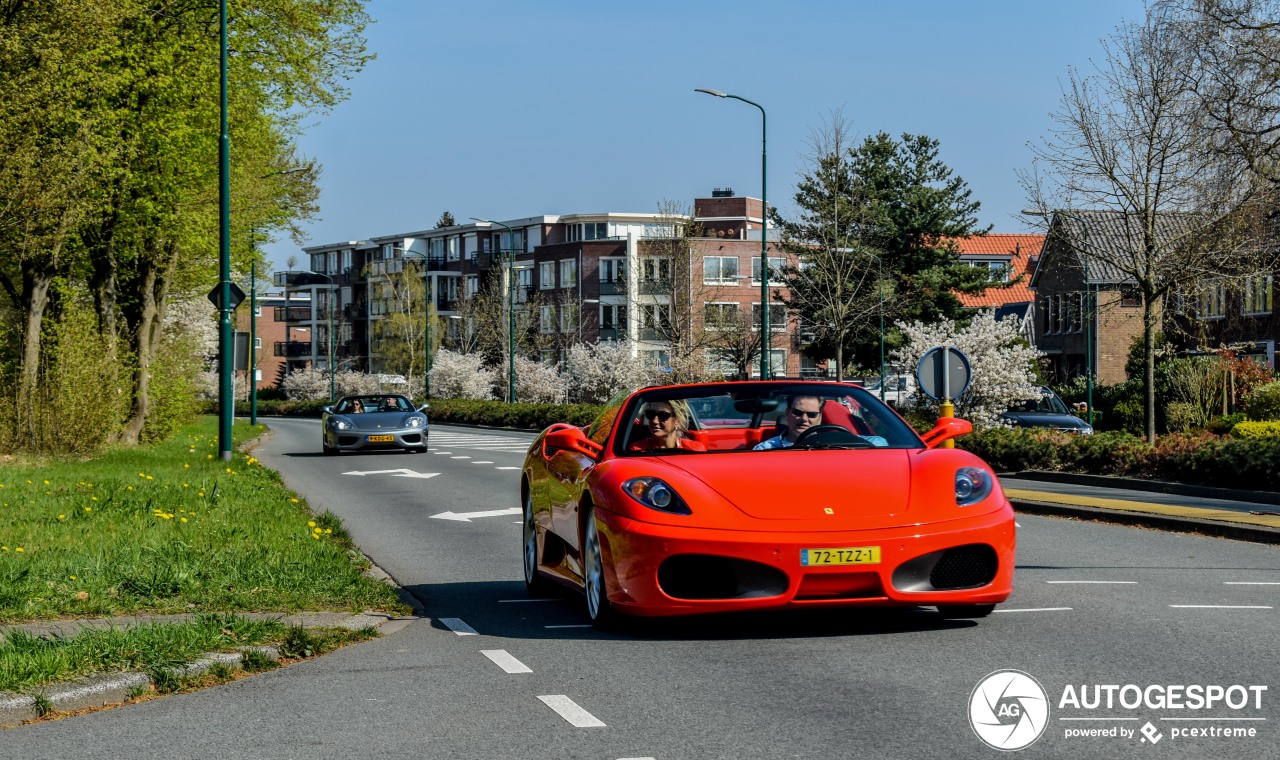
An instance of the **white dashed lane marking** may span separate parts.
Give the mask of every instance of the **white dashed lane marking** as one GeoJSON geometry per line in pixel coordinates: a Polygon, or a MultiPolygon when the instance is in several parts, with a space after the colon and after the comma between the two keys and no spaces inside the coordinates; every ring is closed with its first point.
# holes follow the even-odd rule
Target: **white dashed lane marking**
{"type": "Polygon", "coordinates": [[[475,464],[493,464],[493,462],[491,461],[476,461],[474,460],[470,463],[475,464]]]}
{"type": "Polygon", "coordinates": [[[578,705],[566,695],[545,695],[537,697],[540,700],[573,726],[582,728],[591,727],[603,727],[607,725],[578,705]]]}
{"type": "Polygon", "coordinates": [[[460,636],[479,635],[478,632],[459,618],[439,618],[439,622],[460,636]]]}
{"type": "Polygon", "coordinates": [[[1270,606],[1252,605],[1168,605],[1172,608],[1199,609],[1256,609],[1269,610],[1274,608],[1270,606]]]}
{"type": "Polygon", "coordinates": [[[497,467],[494,469],[503,470],[516,470],[520,469],[519,467],[507,466],[499,466],[501,467],[497,467]]]}
{"type": "Polygon", "coordinates": [[[1228,581],[1226,582],[1222,582],[1226,585],[1258,585],[1265,586],[1276,585],[1280,585],[1280,582],[1234,582],[1228,581]]]}
{"type": "Polygon", "coordinates": [[[492,661],[507,673],[511,674],[522,673],[532,673],[532,670],[506,651],[507,650],[481,650],[480,653],[492,661]]]}

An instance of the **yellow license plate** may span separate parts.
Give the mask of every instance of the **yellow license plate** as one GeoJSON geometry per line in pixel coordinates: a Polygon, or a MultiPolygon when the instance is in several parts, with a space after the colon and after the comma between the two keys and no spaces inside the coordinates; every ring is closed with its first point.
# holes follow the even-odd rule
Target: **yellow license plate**
{"type": "Polygon", "coordinates": [[[367,442],[375,443],[380,442],[393,442],[395,439],[394,435],[369,435],[366,439],[367,442]]]}
{"type": "Polygon", "coordinates": [[[871,564],[879,564],[881,560],[881,547],[877,546],[812,549],[801,549],[800,554],[800,562],[802,566],[825,566],[871,564]]]}

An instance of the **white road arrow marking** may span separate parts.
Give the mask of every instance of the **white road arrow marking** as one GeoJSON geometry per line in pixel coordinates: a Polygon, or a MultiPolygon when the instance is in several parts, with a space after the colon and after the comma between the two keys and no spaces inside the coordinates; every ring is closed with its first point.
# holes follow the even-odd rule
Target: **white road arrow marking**
{"type": "Polygon", "coordinates": [[[445,512],[433,515],[430,517],[441,519],[469,522],[474,518],[488,517],[520,514],[522,510],[517,507],[507,509],[464,513],[445,512]]]}
{"type": "Polygon", "coordinates": [[[440,473],[421,473],[410,470],[406,468],[377,471],[354,471],[343,473],[346,475],[353,475],[364,476],[378,474],[389,474],[399,477],[405,477],[425,479],[437,476],[440,473]]]}

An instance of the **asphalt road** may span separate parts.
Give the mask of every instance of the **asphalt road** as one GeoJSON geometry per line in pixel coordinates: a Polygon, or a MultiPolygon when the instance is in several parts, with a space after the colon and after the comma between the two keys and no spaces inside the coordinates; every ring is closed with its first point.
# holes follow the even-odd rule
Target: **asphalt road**
{"type": "MultiPolygon", "coordinates": [[[[428,454],[320,455],[317,421],[269,420],[276,433],[256,453],[317,509],[338,513],[363,550],[425,604],[429,617],[387,637],[233,684],[80,717],[14,729],[0,733],[0,757],[113,758],[152,757],[287,758],[332,757],[519,758],[989,758],[999,756],[970,726],[969,704],[977,684],[994,671],[1018,669],[1038,680],[1050,708],[1041,738],[1018,754],[1039,758],[1203,758],[1227,754],[1250,758],[1280,757],[1280,633],[1280,550],[1273,546],[1021,515],[1014,596],[987,620],[945,622],[931,612],[779,614],[658,622],[624,634],[601,634],[586,626],[580,598],[528,601],[521,580],[516,490],[528,434],[433,426],[428,454]],[[1142,691],[1158,696],[1168,685],[1217,687],[1249,705],[1196,709],[1122,704],[1142,691]],[[1116,685],[1112,709],[1088,708],[1095,688],[1116,685]],[[1063,706],[1068,687],[1085,700],[1082,707],[1063,706]],[[1128,736],[1080,736],[1079,732],[1128,732],[1128,736]],[[1253,732],[1255,736],[1223,737],[1223,730],[1253,732]]],[[[1001,702],[1005,711],[1034,708],[1034,696],[1001,702]]]]}

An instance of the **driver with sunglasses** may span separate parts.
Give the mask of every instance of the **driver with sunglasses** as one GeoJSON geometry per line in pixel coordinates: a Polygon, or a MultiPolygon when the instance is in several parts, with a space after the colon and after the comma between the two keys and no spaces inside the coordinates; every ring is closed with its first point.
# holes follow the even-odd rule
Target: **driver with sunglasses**
{"type": "Polygon", "coordinates": [[[792,398],[787,408],[785,429],[782,434],[763,441],[754,447],[755,450],[763,450],[788,447],[793,446],[801,434],[808,429],[821,422],[822,400],[816,396],[801,395],[792,398]]]}
{"type": "Polygon", "coordinates": [[[682,400],[652,401],[645,404],[640,416],[650,435],[628,447],[628,451],[649,451],[669,449],[703,452],[707,450],[703,444],[684,435],[689,428],[691,412],[687,402],[682,400]]]}

